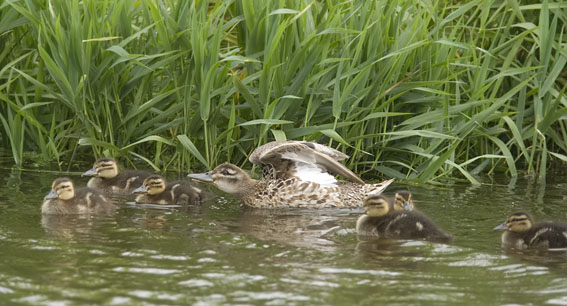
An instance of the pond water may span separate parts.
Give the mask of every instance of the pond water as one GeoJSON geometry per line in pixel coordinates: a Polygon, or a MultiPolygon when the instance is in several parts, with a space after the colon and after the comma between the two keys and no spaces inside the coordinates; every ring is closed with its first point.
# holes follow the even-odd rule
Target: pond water
{"type": "MultiPolygon", "coordinates": [[[[467,305],[530,304],[567,305],[567,251],[509,253],[500,248],[500,233],[490,230],[503,221],[510,211],[528,210],[538,219],[567,220],[567,184],[558,182],[540,185],[521,182],[480,186],[420,187],[397,185],[388,189],[408,188],[413,192],[417,207],[456,238],[450,245],[416,241],[360,241],[354,230],[359,211],[330,211],[258,210],[242,208],[238,200],[219,194],[217,198],[198,207],[161,209],[134,205],[125,201],[118,202],[120,208],[115,215],[103,217],[42,217],[40,210],[43,196],[49,192],[51,182],[58,174],[0,170],[0,305],[69,305],[84,304],[199,305],[234,304],[299,305],[332,304],[344,305],[407,304],[453,304],[464,301],[467,305]]],[[[86,179],[68,174],[78,186],[85,186],[86,179]]]]}

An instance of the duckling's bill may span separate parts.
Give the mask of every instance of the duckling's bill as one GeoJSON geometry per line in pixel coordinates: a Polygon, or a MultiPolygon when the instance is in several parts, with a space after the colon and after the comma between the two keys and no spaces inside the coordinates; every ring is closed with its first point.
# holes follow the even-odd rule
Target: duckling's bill
{"type": "Polygon", "coordinates": [[[58,195],[56,190],[54,189],[52,189],[49,194],[48,194],[43,198],[46,200],[58,198],[58,195]]]}
{"type": "Polygon", "coordinates": [[[146,187],[144,186],[146,185],[142,185],[131,192],[134,194],[144,194],[148,192],[146,187]]]}
{"type": "Polygon", "coordinates": [[[498,230],[507,230],[508,228],[506,224],[506,223],[507,222],[503,223],[493,228],[493,230],[497,231],[498,230]]]}
{"type": "Polygon", "coordinates": [[[82,174],[81,176],[97,176],[97,172],[95,168],[93,168],[83,173],[82,174]]]}
{"type": "Polygon", "coordinates": [[[196,173],[188,174],[187,177],[198,180],[208,182],[213,182],[213,180],[211,172],[206,172],[204,173],[196,173]]]}

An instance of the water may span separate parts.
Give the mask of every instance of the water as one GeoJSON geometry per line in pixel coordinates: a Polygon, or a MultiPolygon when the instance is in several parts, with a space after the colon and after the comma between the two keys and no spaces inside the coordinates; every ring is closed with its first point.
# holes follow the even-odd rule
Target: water
{"type": "MultiPolygon", "coordinates": [[[[40,210],[42,200],[56,174],[36,173],[0,170],[0,305],[75,305],[79,304],[198,305],[233,304],[299,305],[332,304],[342,305],[419,304],[433,305],[463,303],[468,305],[533,304],[567,305],[567,255],[566,251],[546,252],[506,252],[499,247],[499,234],[490,229],[504,220],[507,213],[519,210],[531,211],[537,219],[567,220],[566,183],[549,183],[545,186],[517,182],[513,185],[435,187],[429,186],[411,187],[418,208],[429,215],[443,228],[456,236],[454,243],[447,245],[416,241],[360,241],[354,230],[359,211],[272,211],[244,209],[237,200],[221,195],[213,201],[198,207],[159,209],[120,202],[117,215],[102,217],[42,217],[40,210]]],[[[87,180],[72,176],[78,186],[83,186],[87,180]]]]}

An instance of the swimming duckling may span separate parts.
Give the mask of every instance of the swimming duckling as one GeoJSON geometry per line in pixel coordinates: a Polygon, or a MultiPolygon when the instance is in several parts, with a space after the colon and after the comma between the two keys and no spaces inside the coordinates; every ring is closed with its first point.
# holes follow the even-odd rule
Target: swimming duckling
{"type": "Polygon", "coordinates": [[[394,179],[375,184],[366,184],[355,174],[339,162],[349,156],[332,148],[317,143],[301,141],[274,141],[258,147],[250,156],[249,160],[253,163],[261,166],[263,175],[261,180],[252,179],[248,174],[235,165],[228,163],[221,164],[210,172],[199,174],[188,174],[192,178],[213,183],[216,187],[227,193],[237,196],[248,206],[268,208],[281,207],[320,208],[347,207],[362,207],[363,199],[370,194],[380,194],[394,179]],[[339,181],[330,172],[347,178],[352,181],[339,181]]]}
{"type": "Polygon", "coordinates": [[[516,212],[509,215],[506,221],[493,229],[496,230],[505,230],[501,237],[502,245],[504,247],[519,249],[538,248],[567,248],[567,224],[563,223],[548,222],[538,223],[534,224],[532,217],[528,213],[522,212],[516,212]]]}
{"type": "Polygon", "coordinates": [[[50,193],[44,197],[44,201],[42,205],[42,214],[84,214],[91,213],[95,214],[100,213],[108,213],[118,208],[110,202],[100,193],[90,188],[83,188],[75,189],[72,181],[68,178],[58,178],[52,182],[52,189],[50,193]]]}
{"type": "Polygon", "coordinates": [[[83,173],[82,176],[94,176],[88,182],[87,186],[105,193],[124,194],[130,194],[137,187],[143,184],[143,180],[153,174],[149,172],[138,170],[125,171],[119,173],[118,166],[115,160],[110,158],[101,158],[95,162],[93,168],[83,173]]]}
{"type": "Polygon", "coordinates": [[[176,181],[167,183],[164,178],[158,175],[153,175],[146,178],[141,186],[133,191],[134,194],[138,194],[135,200],[138,203],[165,204],[199,204],[205,191],[192,185],[187,181],[176,181]]]}
{"type": "Polygon", "coordinates": [[[414,203],[412,199],[412,196],[410,192],[406,190],[401,190],[396,192],[392,200],[390,207],[392,209],[395,211],[403,211],[401,210],[412,211],[414,208],[414,203]]]}
{"type": "Polygon", "coordinates": [[[381,195],[371,195],[365,199],[364,206],[366,214],[359,217],[357,221],[356,227],[358,235],[363,236],[369,236],[385,238],[412,239],[423,239],[440,242],[448,242],[452,240],[452,237],[444,232],[436,226],[434,222],[426,216],[416,211],[410,211],[404,210],[392,211],[392,204],[386,198],[381,195]]]}

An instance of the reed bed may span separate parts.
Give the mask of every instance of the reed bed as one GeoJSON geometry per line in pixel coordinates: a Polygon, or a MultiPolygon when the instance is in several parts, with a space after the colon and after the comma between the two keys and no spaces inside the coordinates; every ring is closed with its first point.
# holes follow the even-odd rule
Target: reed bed
{"type": "Polygon", "coordinates": [[[77,159],[114,156],[133,164],[140,160],[156,170],[200,170],[227,161],[248,167],[247,157],[255,147],[270,140],[301,139],[326,143],[352,156],[347,166],[368,179],[381,176],[425,182],[460,180],[478,184],[478,174],[506,173],[511,176],[529,174],[544,178],[551,162],[567,162],[566,38],[567,4],[549,2],[524,4],[517,0],[435,1],[387,0],[366,1],[244,0],[222,1],[149,0],[4,0],[0,6],[0,141],[19,167],[28,160],[70,165],[77,159]]]}

